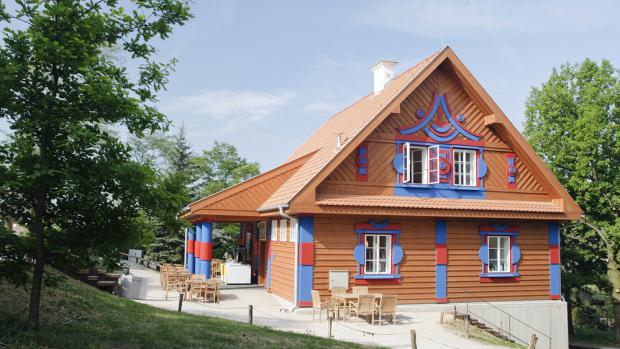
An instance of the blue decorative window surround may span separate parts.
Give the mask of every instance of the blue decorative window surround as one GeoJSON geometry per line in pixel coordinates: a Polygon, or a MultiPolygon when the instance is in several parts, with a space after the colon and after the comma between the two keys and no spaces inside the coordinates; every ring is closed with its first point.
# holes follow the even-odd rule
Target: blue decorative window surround
{"type": "Polygon", "coordinates": [[[369,223],[359,223],[355,224],[355,232],[358,236],[358,244],[354,250],[354,258],[358,265],[357,270],[357,274],[354,276],[356,284],[366,284],[378,282],[392,282],[399,283],[401,276],[399,272],[399,265],[403,258],[403,250],[399,243],[400,233],[400,226],[395,224],[390,224],[388,220],[381,222],[376,222],[370,219],[369,223]],[[391,235],[391,274],[365,274],[364,271],[366,247],[365,244],[365,236],[370,234],[385,235],[391,235]]]}
{"type": "Polygon", "coordinates": [[[518,282],[520,279],[520,275],[518,272],[518,264],[521,258],[521,250],[517,243],[517,239],[519,235],[518,231],[518,227],[500,224],[492,224],[490,225],[480,226],[481,244],[479,251],[479,257],[482,263],[482,270],[480,274],[480,282],[518,282]],[[489,272],[488,267],[489,262],[488,259],[489,254],[488,239],[489,236],[510,236],[510,272],[489,272]]]}
{"type": "Polygon", "coordinates": [[[479,136],[468,131],[464,126],[465,116],[461,114],[455,116],[450,110],[446,95],[434,95],[432,102],[427,111],[419,109],[415,114],[420,121],[400,128],[395,140],[396,154],[393,165],[397,173],[397,179],[395,185],[395,196],[407,196],[445,198],[483,199],[485,195],[484,184],[484,177],[487,172],[487,166],[483,158],[484,152],[484,143],[479,136]],[[419,184],[405,183],[403,179],[405,174],[403,149],[406,142],[413,146],[429,147],[434,146],[439,146],[439,168],[440,176],[439,183],[433,184],[419,184]],[[468,186],[454,185],[452,166],[454,149],[476,150],[476,162],[477,178],[475,186],[468,186]]]}

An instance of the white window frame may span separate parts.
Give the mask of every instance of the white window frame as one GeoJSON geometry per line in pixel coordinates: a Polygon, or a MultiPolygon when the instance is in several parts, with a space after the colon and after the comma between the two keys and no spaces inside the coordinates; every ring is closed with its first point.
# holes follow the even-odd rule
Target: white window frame
{"type": "Polygon", "coordinates": [[[453,186],[473,187],[477,186],[477,167],[476,150],[464,149],[453,149],[452,154],[453,152],[453,171],[452,169],[453,177],[453,186]],[[471,160],[471,164],[469,174],[465,170],[467,162],[465,160],[465,154],[470,154],[471,160]],[[457,154],[463,154],[459,156],[462,158],[457,161],[457,154]],[[470,178],[470,182],[466,183],[466,178],[470,178]],[[459,179],[459,184],[457,184],[457,175],[459,179]]]}
{"type": "Polygon", "coordinates": [[[488,261],[487,270],[488,273],[507,273],[511,272],[511,246],[510,242],[511,238],[510,236],[500,235],[488,235],[487,238],[488,261]],[[501,269],[501,249],[505,248],[506,252],[504,260],[506,269],[501,269]],[[497,248],[492,252],[491,245],[491,240],[497,240],[497,248]],[[491,270],[491,265],[496,262],[497,270],[491,270]]]}
{"type": "Polygon", "coordinates": [[[429,165],[428,154],[428,147],[418,146],[410,146],[409,155],[410,153],[410,162],[409,160],[410,165],[408,169],[410,173],[410,183],[415,184],[427,184],[428,182],[429,165]],[[422,159],[420,160],[422,168],[421,172],[422,176],[422,182],[414,182],[415,175],[414,168],[416,162],[413,153],[416,151],[421,151],[422,159]]]}
{"type": "Polygon", "coordinates": [[[392,238],[391,234],[366,234],[364,238],[365,249],[364,250],[364,256],[365,260],[364,267],[364,274],[373,274],[377,275],[392,274],[392,261],[391,256],[392,242],[392,238]],[[386,270],[382,272],[378,270],[380,263],[381,259],[379,259],[380,248],[379,243],[381,237],[386,237],[386,247],[385,245],[386,253],[386,270]],[[366,257],[368,249],[368,238],[373,238],[373,245],[372,249],[373,258],[369,260],[373,262],[374,270],[368,270],[367,266],[368,266],[366,257]]]}
{"type": "Polygon", "coordinates": [[[293,217],[290,221],[290,241],[293,242],[297,242],[298,238],[299,230],[299,224],[298,219],[294,218],[293,217]]]}
{"type": "Polygon", "coordinates": [[[427,167],[428,169],[427,180],[428,184],[437,184],[440,182],[439,159],[439,154],[440,150],[438,145],[433,146],[429,146],[427,150],[427,158],[428,163],[427,167]],[[432,176],[433,172],[435,175],[434,177],[432,176]],[[435,156],[431,156],[432,153],[435,156]],[[434,160],[434,166],[432,165],[434,160]]]}
{"type": "Polygon", "coordinates": [[[403,148],[403,169],[404,173],[403,176],[403,183],[410,183],[411,181],[411,147],[410,143],[404,143],[403,148]]]}
{"type": "Polygon", "coordinates": [[[278,241],[278,221],[276,220],[272,220],[271,225],[271,240],[274,241],[278,241]]]}
{"type": "Polygon", "coordinates": [[[280,241],[285,242],[287,241],[287,219],[281,219],[280,222],[280,241]]]}

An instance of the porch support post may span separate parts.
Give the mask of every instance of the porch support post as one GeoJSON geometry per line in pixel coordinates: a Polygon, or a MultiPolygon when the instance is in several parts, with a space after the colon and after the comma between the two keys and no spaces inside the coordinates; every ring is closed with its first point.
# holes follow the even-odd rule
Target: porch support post
{"type": "Polygon", "coordinates": [[[548,226],[549,257],[550,279],[550,298],[553,300],[561,299],[561,283],[560,260],[560,241],[559,226],[558,222],[550,222],[548,226]]]}
{"type": "Polygon", "coordinates": [[[299,224],[298,247],[297,282],[297,307],[312,307],[312,300],[311,291],[313,287],[313,267],[314,245],[314,221],[312,216],[302,216],[298,218],[299,224]]]}
{"type": "Polygon", "coordinates": [[[211,277],[211,271],[212,249],[212,238],[213,222],[202,222],[202,233],[201,256],[201,274],[205,275],[205,278],[208,279],[211,277]]]}
{"type": "Polygon", "coordinates": [[[201,258],[202,234],[202,227],[201,223],[197,223],[195,226],[195,231],[196,239],[195,244],[194,269],[194,273],[197,274],[201,274],[201,258]]]}
{"type": "Polygon", "coordinates": [[[447,265],[448,261],[447,254],[447,225],[445,220],[435,220],[435,227],[436,261],[436,271],[435,284],[436,292],[435,299],[436,303],[445,303],[448,301],[447,296],[447,265]]]}
{"type": "Polygon", "coordinates": [[[195,272],[194,256],[195,248],[195,229],[193,228],[189,228],[187,234],[187,240],[186,244],[187,248],[187,264],[186,262],[187,269],[190,273],[194,274],[195,272]]]}

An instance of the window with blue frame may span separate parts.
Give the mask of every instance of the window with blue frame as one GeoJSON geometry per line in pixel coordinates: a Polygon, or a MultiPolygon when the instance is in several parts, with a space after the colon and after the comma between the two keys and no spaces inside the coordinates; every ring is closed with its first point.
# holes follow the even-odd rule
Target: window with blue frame
{"type": "Polygon", "coordinates": [[[376,222],[371,220],[369,223],[357,223],[355,226],[355,232],[358,236],[358,243],[352,254],[358,265],[358,271],[354,278],[357,280],[383,280],[387,279],[396,280],[400,279],[399,266],[403,258],[403,250],[399,243],[400,229],[399,225],[391,224],[387,221],[381,222],[376,222]]]}
{"type": "Polygon", "coordinates": [[[510,279],[515,281],[519,280],[518,264],[521,257],[521,251],[517,241],[519,235],[517,226],[513,226],[501,224],[492,224],[488,225],[480,226],[481,245],[479,251],[479,257],[482,264],[482,269],[480,274],[481,282],[492,282],[495,280],[503,280],[510,279]]]}

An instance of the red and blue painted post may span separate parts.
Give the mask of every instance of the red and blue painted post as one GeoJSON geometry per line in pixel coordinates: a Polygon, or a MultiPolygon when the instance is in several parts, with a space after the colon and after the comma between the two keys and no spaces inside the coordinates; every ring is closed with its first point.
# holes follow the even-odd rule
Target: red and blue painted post
{"type": "Polygon", "coordinates": [[[200,223],[196,223],[198,224],[195,224],[195,246],[194,251],[195,249],[194,264],[194,274],[201,274],[200,271],[201,265],[200,261],[201,257],[202,233],[202,227],[200,223]]]}
{"type": "Polygon", "coordinates": [[[309,216],[303,216],[298,218],[299,223],[298,244],[299,244],[298,248],[297,283],[297,307],[312,307],[312,298],[311,291],[313,287],[313,260],[314,238],[314,226],[313,217],[309,216]]]}
{"type": "Polygon", "coordinates": [[[203,222],[198,224],[201,225],[201,240],[202,242],[200,246],[200,274],[205,276],[206,279],[210,279],[211,275],[212,245],[212,238],[213,222],[203,222]]]}
{"type": "Polygon", "coordinates": [[[559,226],[558,222],[550,222],[548,228],[549,253],[550,283],[550,298],[556,300],[561,298],[561,282],[560,259],[560,239],[559,226]]]}
{"type": "Polygon", "coordinates": [[[435,299],[436,303],[447,303],[447,235],[447,225],[445,220],[436,220],[435,224],[436,252],[436,292],[435,299]]]}
{"type": "Polygon", "coordinates": [[[195,251],[195,232],[194,228],[192,228],[188,230],[187,241],[187,262],[186,264],[188,272],[192,273],[192,275],[195,271],[195,263],[194,259],[195,259],[194,255],[195,251]]]}

